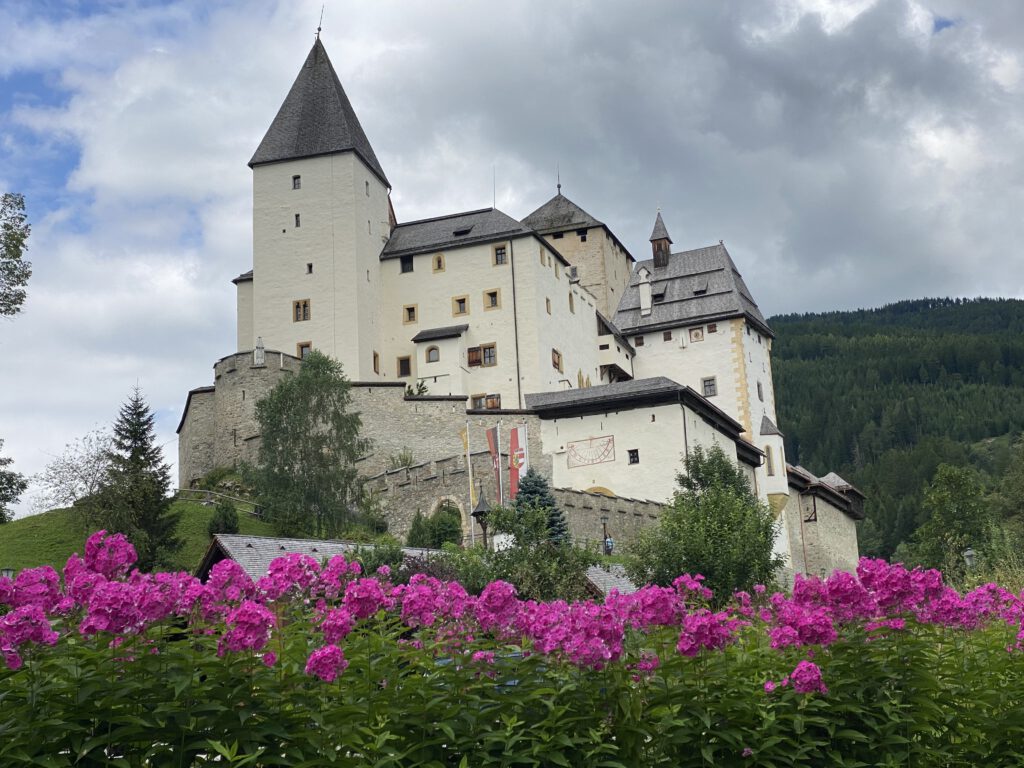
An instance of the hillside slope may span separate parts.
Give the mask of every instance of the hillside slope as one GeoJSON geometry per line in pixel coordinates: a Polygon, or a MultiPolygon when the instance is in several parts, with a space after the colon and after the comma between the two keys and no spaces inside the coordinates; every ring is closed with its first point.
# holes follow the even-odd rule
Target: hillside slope
{"type": "Polygon", "coordinates": [[[920,491],[940,462],[974,466],[990,477],[1002,472],[1009,457],[1009,439],[992,443],[990,439],[1019,435],[1024,424],[1024,301],[996,299],[926,299],[902,302],[871,310],[778,316],[768,319],[777,336],[773,349],[773,369],[781,430],[786,434],[787,460],[817,472],[837,470],[868,493],[868,520],[862,528],[862,552],[889,557],[921,522],[919,510],[920,491]]]}

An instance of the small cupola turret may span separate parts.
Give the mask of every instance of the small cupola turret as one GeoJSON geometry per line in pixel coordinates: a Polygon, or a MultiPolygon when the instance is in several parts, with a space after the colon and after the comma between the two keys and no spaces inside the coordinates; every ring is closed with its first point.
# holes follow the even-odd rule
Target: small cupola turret
{"type": "Polygon", "coordinates": [[[657,214],[656,220],[650,240],[652,244],[654,268],[657,269],[667,267],[669,262],[671,239],[668,233],[661,214],[660,209],[657,214]]]}

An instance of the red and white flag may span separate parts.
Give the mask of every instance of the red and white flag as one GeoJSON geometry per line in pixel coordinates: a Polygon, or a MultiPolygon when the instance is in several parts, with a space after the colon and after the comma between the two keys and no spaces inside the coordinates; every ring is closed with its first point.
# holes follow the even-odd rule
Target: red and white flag
{"type": "Polygon", "coordinates": [[[527,442],[527,429],[526,424],[510,429],[509,468],[509,498],[514,500],[517,495],[520,477],[528,471],[529,465],[527,442]]]}
{"type": "Polygon", "coordinates": [[[500,438],[499,428],[496,426],[486,431],[486,433],[492,466],[495,478],[495,486],[498,490],[498,502],[499,506],[504,504],[502,481],[501,475],[500,438]]]}

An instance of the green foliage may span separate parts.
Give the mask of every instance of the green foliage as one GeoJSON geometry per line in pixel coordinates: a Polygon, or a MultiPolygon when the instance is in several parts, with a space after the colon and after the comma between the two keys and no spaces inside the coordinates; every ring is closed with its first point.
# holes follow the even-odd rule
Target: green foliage
{"type": "Polygon", "coordinates": [[[726,597],[738,590],[750,590],[755,583],[771,584],[783,561],[772,549],[778,530],[770,509],[754,496],[746,479],[719,447],[715,446],[709,452],[697,447],[684,462],[684,472],[678,476],[679,488],[671,504],[662,514],[656,526],[643,529],[629,548],[625,569],[636,584],[652,583],[667,586],[682,573],[705,575],[705,584],[719,598],[726,597]]]}
{"type": "Polygon", "coordinates": [[[458,508],[452,504],[442,503],[429,518],[424,517],[418,510],[414,516],[407,538],[407,545],[411,547],[434,549],[441,549],[445,543],[461,544],[463,539],[461,515],[458,508]]]}
{"type": "Polygon", "coordinates": [[[298,374],[282,381],[256,406],[256,418],[260,427],[261,439],[257,467],[248,467],[244,473],[278,534],[288,536],[307,535],[323,538],[336,538],[357,517],[358,479],[355,463],[368,449],[368,441],[359,437],[361,423],[358,414],[351,412],[350,383],[345,377],[340,363],[314,350],[306,356],[298,374]]]}
{"type": "Polygon", "coordinates": [[[553,543],[560,544],[569,541],[568,525],[563,511],[559,508],[546,478],[530,467],[520,480],[517,494],[513,504],[513,509],[518,511],[527,507],[532,507],[547,510],[547,536],[553,543]]]}
{"type": "Polygon", "coordinates": [[[138,568],[143,571],[170,564],[182,544],[176,533],[179,517],[171,508],[170,485],[170,469],[164,461],[161,448],[155,442],[155,419],[137,386],[122,407],[114,426],[110,448],[107,454],[107,472],[98,496],[98,513],[102,524],[107,530],[125,533],[133,543],[139,555],[138,568]]]}
{"type": "Polygon", "coordinates": [[[409,547],[424,548],[429,548],[432,537],[429,525],[426,517],[417,509],[410,526],[406,541],[409,547]]]}
{"type": "Polygon", "coordinates": [[[215,534],[238,534],[240,529],[238,513],[233,502],[229,500],[224,500],[217,503],[214,512],[207,529],[211,540],[215,534]]]}
{"type": "MultiPolygon", "coordinates": [[[[8,468],[13,462],[12,458],[0,456],[0,525],[9,522],[12,518],[12,512],[9,506],[16,503],[29,484],[27,479],[22,475],[8,468]]],[[[0,440],[0,450],[3,445],[3,440],[0,440]]]]}
{"type": "Polygon", "coordinates": [[[1005,458],[977,445],[992,438],[1021,433],[1024,422],[1024,301],[983,299],[926,299],[896,303],[879,309],[773,317],[768,320],[777,334],[772,351],[773,378],[778,396],[779,423],[786,436],[787,460],[821,473],[834,469],[867,494],[867,521],[861,526],[861,553],[889,557],[924,521],[921,505],[923,488],[942,463],[971,467],[997,478],[1005,468],[1005,458]]]}
{"type": "Polygon", "coordinates": [[[0,316],[12,316],[20,312],[27,295],[25,288],[32,273],[31,264],[23,258],[31,228],[27,221],[23,194],[5,193],[0,198],[0,316]]]}
{"type": "Polygon", "coordinates": [[[417,382],[415,387],[407,384],[405,392],[406,397],[414,397],[425,396],[429,393],[427,385],[425,381],[421,380],[417,382]]]}
{"type": "Polygon", "coordinates": [[[397,570],[403,565],[405,558],[400,541],[391,536],[385,535],[377,538],[372,542],[356,548],[349,559],[359,561],[365,575],[373,575],[382,566],[387,566],[393,570],[397,570]]]}
{"type": "Polygon", "coordinates": [[[415,457],[411,449],[404,447],[401,451],[388,457],[388,470],[397,470],[414,466],[416,462],[415,457]]]}

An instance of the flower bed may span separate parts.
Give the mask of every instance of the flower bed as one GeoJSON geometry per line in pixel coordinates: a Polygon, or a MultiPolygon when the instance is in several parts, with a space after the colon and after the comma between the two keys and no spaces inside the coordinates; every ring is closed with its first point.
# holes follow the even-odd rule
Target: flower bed
{"type": "Polygon", "coordinates": [[[943,585],[941,574],[862,559],[857,574],[798,580],[792,594],[738,593],[725,609],[713,610],[699,576],[681,576],[672,588],[650,587],[600,603],[520,602],[512,585],[496,581],[475,597],[456,584],[418,575],[407,585],[391,585],[386,568],[371,577],[339,556],[322,565],[303,555],[285,555],[255,584],[232,560],[216,564],[206,585],[186,574],[128,572],[136,555],[123,537],[99,532],[88,539],[84,558],[70,557],[62,576],[49,567],[26,570],[0,586],[0,765],[203,765],[219,754],[218,765],[424,765],[697,766],[1016,765],[1024,762],[1024,602],[993,584],[962,595],[943,585]]]}

